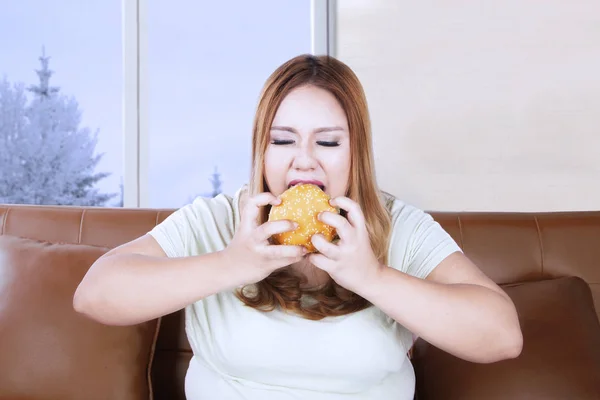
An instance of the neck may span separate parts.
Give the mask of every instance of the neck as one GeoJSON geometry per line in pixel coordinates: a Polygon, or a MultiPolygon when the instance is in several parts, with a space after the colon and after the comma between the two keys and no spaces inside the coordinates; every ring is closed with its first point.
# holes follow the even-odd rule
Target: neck
{"type": "Polygon", "coordinates": [[[330,278],[328,274],[324,271],[318,268],[309,262],[307,258],[305,258],[297,263],[290,265],[289,268],[296,273],[305,278],[305,282],[301,286],[302,289],[312,289],[317,288],[327,283],[330,278]]]}

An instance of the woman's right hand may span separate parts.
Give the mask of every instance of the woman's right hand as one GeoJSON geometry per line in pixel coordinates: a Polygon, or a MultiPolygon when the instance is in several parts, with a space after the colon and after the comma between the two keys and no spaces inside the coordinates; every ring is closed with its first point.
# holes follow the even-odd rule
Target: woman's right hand
{"type": "Polygon", "coordinates": [[[262,280],[278,269],[300,261],[308,253],[303,246],[283,245],[272,245],[269,240],[272,235],[297,229],[297,223],[287,220],[269,221],[258,226],[258,219],[261,208],[267,205],[278,205],[281,201],[271,193],[265,192],[248,199],[242,209],[240,225],[226,249],[222,251],[229,268],[234,269],[237,279],[241,280],[240,285],[251,284],[262,280]]]}

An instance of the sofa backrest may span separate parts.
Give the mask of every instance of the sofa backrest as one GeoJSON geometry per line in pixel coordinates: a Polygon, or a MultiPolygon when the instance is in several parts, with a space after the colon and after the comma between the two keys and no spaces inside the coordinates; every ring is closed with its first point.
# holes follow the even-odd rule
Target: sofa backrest
{"type": "MultiPolygon", "coordinates": [[[[595,301],[597,314],[600,319],[600,212],[535,213],[430,213],[457,242],[469,257],[489,276],[499,284],[538,280],[562,276],[580,276],[590,285],[595,301]]],[[[112,248],[145,234],[175,210],[171,210],[17,205],[0,205],[0,234],[9,235],[57,243],[85,244],[112,248]]],[[[185,335],[183,312],[177,312],[163,318],[157,344],[152,375],[156,398],[184,399],[184,379],[191,353],[190,347],[185,335]]]]}
{"type": "Polygon", "coordinates": [[[498,284],[505,284],[555,278],[565,276],[576,276],[585,280],[590,286],[593,295],[597,315],[600,319],[600,211],[574,211],[570,212],[539,213],[477,212],[453,213],[430,213],[457,242],[468,257],[472,260],[492,279],[498,284]]]}
{"type": "MultiPolygon", "coordinates": [[[[175,210],[117,209],[98,208],[15,205],[0,205],[0,235],[9,235],[56,243],[86,244],[87,245],[112,248],[143,235],[164,219],[175,210]]],[[[185,334],[183,312],[180,311],[161,318],[160,331],[157,339],[152,370],[152,383],[156,399],[185,399],[184,390],[184,380],[191,354],[191,349],[185,334]]]]}

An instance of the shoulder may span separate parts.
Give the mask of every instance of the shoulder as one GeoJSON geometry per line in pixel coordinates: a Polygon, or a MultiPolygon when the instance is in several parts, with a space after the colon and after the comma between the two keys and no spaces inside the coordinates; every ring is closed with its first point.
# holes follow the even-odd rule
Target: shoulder
{"type": "Polygon", "coordinates": [[[434,221],[432,216],[424,210],[402,200],[388,193],[383,194],[385,203],[390,215],[392,226],[392,234],[398,233],[396,231],[401,231],[405,232],[411,228],[417,228],[424,222],[434,221]]]}
{"type": "Polygon", "coordinates": [[[431,214],[420,208],[390,195],[386,194],[386,204],[390,213],[391,221],[391,228],[388,255],[389,264],[395,268],[415,276],[426,277],[445,257],[454,252],[461,250],[453,239],[434,218],[431,214]]]}
{"type": "Polygon", "coordinates": [[[225,194],[220,194],[214,197],[198,197],[190,204],[181,209],[187,218],[196,221],[210,221],[225,226],[229,229],[234,230],[237,224],[239,213],[239,199],[243,189],[240,189],[232,196],[225,194]]]}
{"type": "Polygon", "coordinates": [[[190,203],[177,210],[166,219],[174,217],[177,223],[191,224],[196,226],[200,222],[212,222],[220,226],[224,226],[233,230],[236,224],[236,220],[239,214],[238,202],[240,190],[233,196],[225,194],[220,194],[214,197],[197,197],[190,203]]]}
{"type": "Polygon", "coordinates": [[[155,238],[169,256],[181,256],[210,251],[225,245],[233,235],[239,223],[239,199],[245,188],[243,187],[232,196],[225,194],[220,194],[214,197],[197,197],[190,203],[178,209],[172,213],[163,221],[154,227],[149,234],[155,238]]]}

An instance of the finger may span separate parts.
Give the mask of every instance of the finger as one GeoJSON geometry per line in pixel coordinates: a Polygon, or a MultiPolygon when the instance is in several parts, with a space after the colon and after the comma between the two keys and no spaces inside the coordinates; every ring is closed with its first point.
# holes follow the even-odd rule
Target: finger
{"type": "Polygon", "coordinates": [[[330,200],[330,204],[335,207],[338,207],[346,211],[350,222],[354,227],[365,227],[365,222],[364,215],[360,207],[357,203],[350,199],[344,196],[341,196],[330,200]]]}
{"type": "Polygon", "coordinates": [[[297,259],[302,257],[307,254],[307,250],[303,246],[289,245],[271,245],[267,246],[266,253],[267,256],[272,259],[284,259],[288,258],[293,259],[297,259]]]}
{"type": "Polygon", "coordinates": [[[248,199],[247,203],[246,203],[242,218],[245,223],[250,225],[255,224],[259,216],[260,211],[261,207],[274,203],[278,203],[279,201],[276,196],[268,192],[264,192],[259,194],[248,199]]]}
{"type": "Polygon", "coordinates": [[[326,257],[331,260],[337,260],[339,257],[339,247],[325,239],[323,235],[319,234],[316,234],[311,237],[311,241],[314,246],[320,253],[326,257]]]}
{"type": "Polygon", "coordinates": [[[252,207],[259,208],[266,205],[270,204],[279,203],[280,201],[276,196],[269,192],[265,192],[257,194],[248,200],[248,205],[252,207]]]}
{"type": "Polygon", "coordinates": [[[272,236],[276,234],[292,231],[296,230],[299,225],[295,222],[287,220],[279,220],[275,221],[270,221],[266,222],[257,228],[255,237],[260,241],[263,241],[268,239],[272,236]]]}
{"type": "Polygon", "coordinates": [[[347,219],[342,216],[338,214],[327,211],[323,211],[318,215],[318,219],[324,223],[331,226],[336,229],[337,233],[340,237],[342,239],[348,238],[354,228],[347,219]]]}

